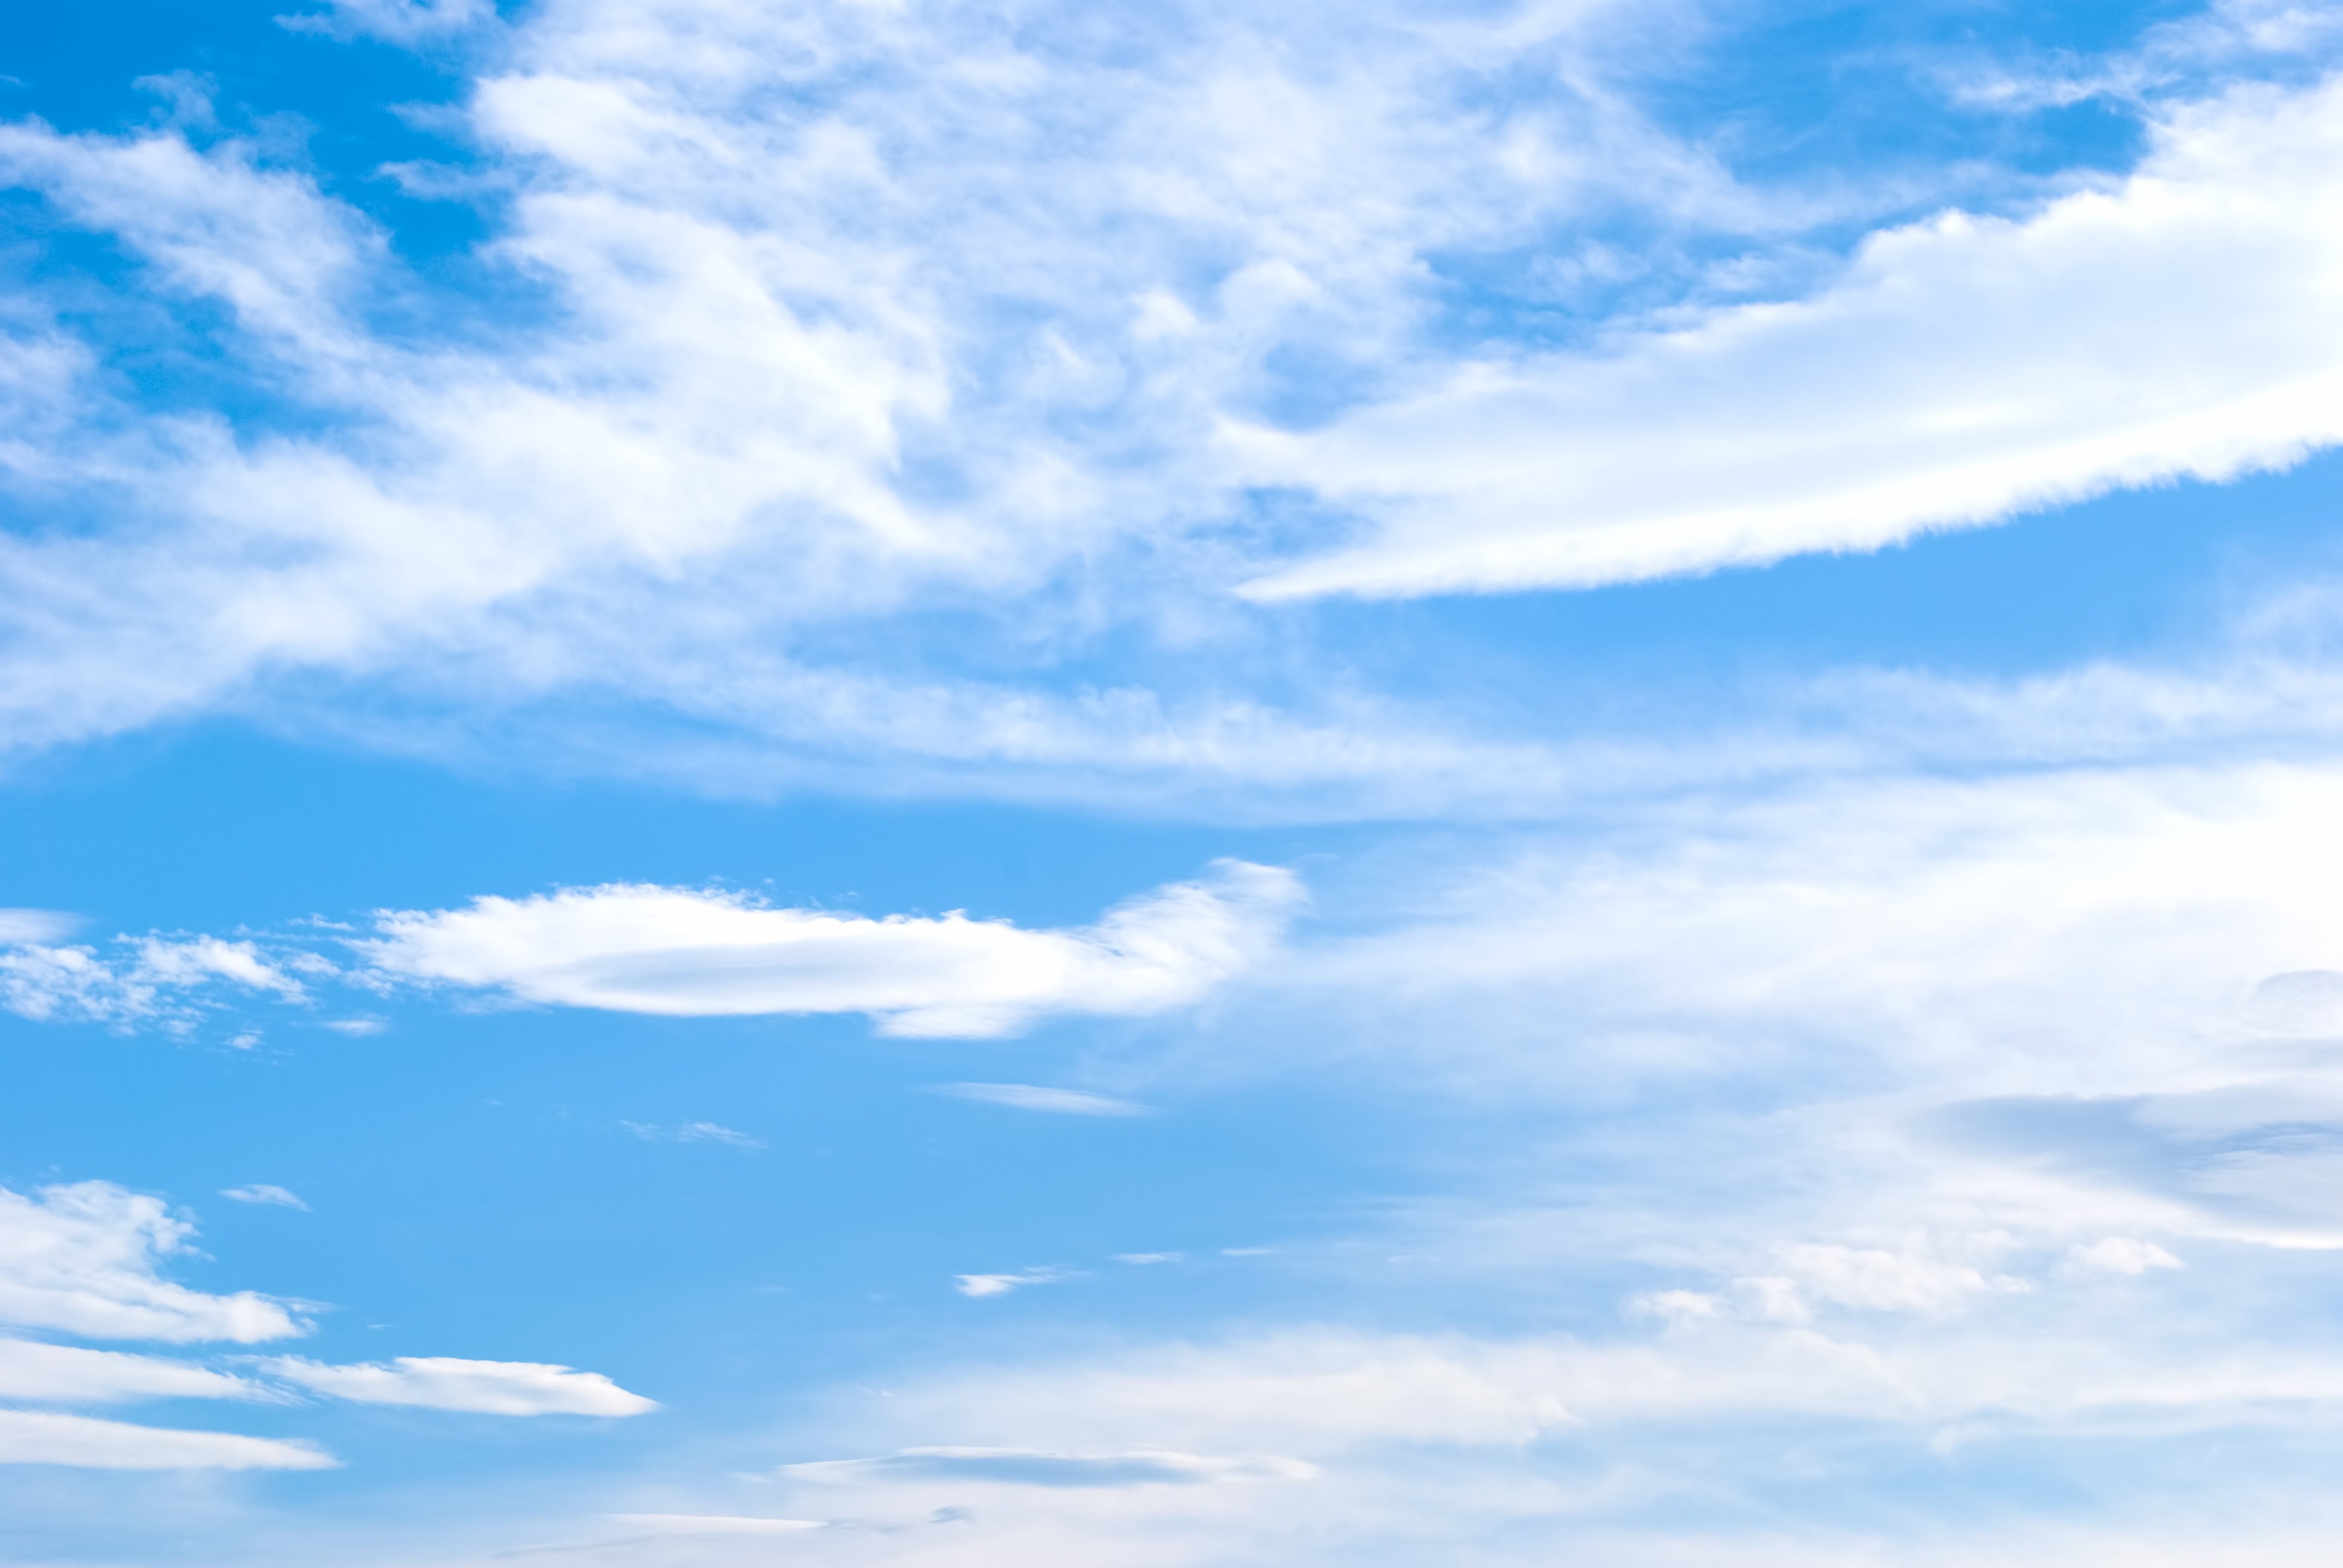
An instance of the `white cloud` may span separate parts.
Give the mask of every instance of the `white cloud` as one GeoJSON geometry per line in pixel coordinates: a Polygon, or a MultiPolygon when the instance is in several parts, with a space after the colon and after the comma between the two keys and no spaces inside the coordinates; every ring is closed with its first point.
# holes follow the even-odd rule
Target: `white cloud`
{"type": "Polygon", "coordinates": [[[960,1082],[936,1086],[939,1092],[963,1099],[1038,1111],[1094,1117],[1127,1117],[1151,1114],[1150,1108],[1131,1101],[1077,1091],[1019,1084],[960,1082]]]}
{"type": "Polygon", "coordinates": [[[137,980],[176,986],[198,986],[216,979],[225,979],[249,990],[274,991],[295,1000],[304,995],[300,983],[267,961],[251,941],[233,941],[206,936],[178,940],[149,939],[138,943],[137,980]]]}
{"type": "Polygon", "coordinates": [[[764,1141],[714,1122],[702,1121],[682,1123],[671,1129],[657,1125],[626,1121],[621,1123],[638,1138],[649,1141],[714,1142],[742,1148],[764,1148],[764,1141]]]}
{"type": "Polygon", "coordinates": [[[1423,390],[1304,435],[1232,427],[1232,462],[1257,482],[1304,485],[1376,520],[1365,543],[1260,578],[1247,591],[1263,598],[1334,592],[1385,595],[1596,584],[1770,561],[1798,551],[1872,549],[1928,528],[1976,525],[2111,489],[2286,467],[2343,438],[2343,307],[2326,283],[2343,257],[2343,78],[2298,92],[2248,85],[2161,115],[2152,154],[2132,176],[2060,197],[2029,218],[1946,215],[1871,236],[1842,278],[1806,300],[1730,307],[1665,333],[1618,337],[1593,354],[1503,357],[1436,374],[1423,390]]]}
{"type": "Polygon", "coordinates": [[[1080,1271],[1054,1265],[1031,1268],[1021,1272],[963,1274],[955,1276],[957,1293],[972,1298],[983,1298],[1004,1295],[1028,1285],[1052,1283],[1081,1277],[1080,1271]]]}
{"type": "Polygon", "coordinates": [[[0,947],[55,942],[68,935],[83,923],[79,917],[57,911],[31,909],[0,909],[0,947]]]}
{"type": "MultiPolygon", "coordinates": [[[[46,930],[12,938],[0,923],[0,1007],[37,1021],[97,1021],[125,1028],[153,1022],[183,1032],[216,1002],[204,992],[222,980],[241,991],[270,993],[285,1003],[307,1001],[305,988],[248,940],[228,940],[213,937],[116,939],[116,956],[109,960],[92,946],[54,947],[38,940],[46,930]]],[[[316,965],[310,955],[297,955],[289,961],[316,965]]]]}
{"type": "Polygon", "coordinates": [[[166,1398],[268,1399],[269,1391],[244,1380],[175,1360],[36,1342],[0,1336],[0,1397],[44,1402],[77,1403],[166,1398]]]}
{"type": "Polygon", "coordinates": [[[295,1357],[278,1357],[259,1363],[268,1374],[313,1391],[358,1402],[521,1416],[558,1413],[618,1417],[638,1415],[658,1408],[656,1402],[620,1388],[604,1375],[551,1364],[468,1360],[440,1357],[399,1357],[387,1362],[333,1365],[295,1357]]]}
{"type": "Polygon", "coordinates": [[[277,22],[289,30],[343,37],[371,37],[410,45],[437,40],[496,20],[495,0],[330,0],[330,11],[279,15],[277,22]]]}
{"type": "Polygon", "coordinates": [[[1114,1488],[1163,1484],[1184,1485],[1231,1480],[1304,1479],[1316,1474],[1315,1467],[1297,1461],[1267,1455],[1205,1456],[1155,1449],[1101,1453],[1064,1453],[1010,1448],[926,1447],[864,1459],[803,1462],[783,1466],[783,1473],[797,1479],[820,1481],[935,1480],[1059,1488],[1114,1488]]]}
{"type": "Polygon", "coordinates": [[[307,1329],[283,1302],[248,1291],[221,1296],[196,1292],[163,1279],[158,1271],[167,1258],[186,1251],[195,1226],[171,1214],[162,1201],[101,1181],[41,1188],[29,1196],[0,1189],[0,1322],[59,1330],[88,1337],[251,1342],[302,1333],[307,1329]]]}
{"type": "Polygon", "coordinates": [[[876,1015],[885,1034],[979,1037],[1009,1033],[1050,1012],[1147,1014],[1187,1003],[1260,961],[1302,899],[1299,881],[1284,870],[1223,860],[1209,881],[1171,885],[1112,910],[1095,925],[1077,930],[1035,930],[962,916],[870,918],[765,906],[743,895],[622,884],[516,900],[483,897],[463,910],[386,913],[360,951],[385,974],[499,989],[529,1000],[675,1016],[852,1011],[876,1015]]]}
{"type": "MultiPolygon", "coordinates": [[[[906,610],[980,604],[1019,648],[1089,639],[1105,616],[1189,633],[1228,619],[1229,518],[1247,502],[1211,440],[1221,421],[1297,397],[1356,398],[1430,356],[1452,335],[1434,257],[1582,250],[1572,223],[1638,211],[1668,237],[1638,265],[1682,281],[1679,236],[1719,230],[1772,236],[1846,205],[1744,191],[1697,141],[1665,132],[1610,78],[1689,47],[1692,5],[1241,9],[1180,6],[1103,52],[1080,14],[1052,7],[1004,32],[985,8],[613,5],[574,0],[518,14],[443,120],[468,162],[387,170],[426,196],[500,193],[473,280],[527,298],[492,341],[467,330],[470,309],[402,267],[389,235],[247,139],[63,135],[33,121],[0,127],[0,176],[45,196],[57,222],[109,236],[144,266],[28,295],[8,342],[7,467],[27,490],[98,514],[97,526],[0,540],[13,743],[52,744],[284,690],[276,672],[413,682],[467,713],[582,688],[718,720],[769,751],[990,759],[1073,778],[1099,767],[1226,784],[1232,760],[1260,772],[1372,772],[1379,753],[1456,749],[1435,724],[1412,746],[1337,715],[1126,686],[1081,695],[960,678],[906,610]],[[134,322],[197,337],[226,372],[266,384],[286,415],[145,407],[101,374],[134,322]],[[876,620],[902,660],[817,658],[825,630],[876,620]],[[86,327],[85,288],[129,306],[86,327]],[[776,59],[798,90],[769,91],[776,59]]],[[[347,0],[299,25],[414,40],[492,21],[484,3],[347,0]]]]}
{"type": "Polygon", "coordinates": [[[284,1187],[269,1183],[254,1183],[248,1185],[221,1190],[221,1195],[239,1202],[287,1207],[307,1211],[308,1205],[297,1195],[284,1187]]]}
{"type": "Polygon", "coordinates": [[[633,1532],[657,1536],[749,1535],[790,1534],[825,1527],[823,1522],[752,1516],[669,1513],[615,1513],[605,1516],[633,1532]]]}
{"type": "Polygon", "coordinates": [[[132,1470],[186,1469],[250,1470],[254,1469],[315,1470],[337,1468],[337,1461],[307,1443],[208,1432],[156,1428],[58,1413],[0,1410],[0,1463],[55,1464],[83,1468],[132,1470]]]}
{"type": "Polygon", "coordinates": [[[2167,1250],[2154,1243],[2129,1237],[2109,1237],[2087,1244],[2079,1243],[2069,1250],[2068,1262],[2076,1270],[2123,1276],[2138,1276],[2154,1270],[2179,1269],[2186,1266],[2167,1250]]]}

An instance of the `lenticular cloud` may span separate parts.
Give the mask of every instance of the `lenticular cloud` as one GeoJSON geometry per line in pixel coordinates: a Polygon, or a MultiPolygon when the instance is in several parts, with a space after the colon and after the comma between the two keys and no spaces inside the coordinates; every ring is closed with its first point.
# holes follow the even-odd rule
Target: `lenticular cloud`
{"type": "Polygon", "coordinates": [[[952,912],[940,917],[871,917],[765,906],[742,894],[620,883],[516,900],[484,896],[460,910],[390,912],[381,918],[382,937],[361,947],[377,968],[396,977],[500,989],[527,1000],[630,1012],[686,1016],[852,1012],[873,1014],[890,1035],[982,1037],[1009,1033],[1048,1012],[1144,1015],[1189,1002],[1249,967],[1275,939],[1302,897],[1299,879],[1282,869],[1226,859],[1207,880],[1172,885],[1125,903],[1091,926],[1075,930],[1033,930],[952,912]]]}

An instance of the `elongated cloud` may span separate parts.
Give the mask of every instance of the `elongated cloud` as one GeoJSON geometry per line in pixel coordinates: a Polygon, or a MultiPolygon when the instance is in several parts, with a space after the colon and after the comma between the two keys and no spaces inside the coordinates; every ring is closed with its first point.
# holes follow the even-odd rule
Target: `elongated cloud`
{"type": "Polygon", "coordinates": [[[337,1468],[338,1462],[323,1451],[306,1443],[220,1432],[156,1428],[59,1413],[0,1410],[0,1463],[56,1464],[83,1468],[126,1470],[196,1469],[248,1470],[256,1469],[315,1470],[337,1468]]]}
{"type": "Polygon", "coordinates": [[[2284,467],[2343,438],[2343,79],[2299,94],[2252,86],[2175,111],[2157,127],[2154,152],[2134,176],[2064,196],[2027,219],[1946,216],[1872,236],[1842,279],[1805,300],[1735,307],[1661,336],[1620,336],[1597,353],[1496,357],[1453,371],[1416,396],[1360,411],[1312,435],[1234,428],[1229,437],[1246,473],[1342,500],[1375,522],[1359,547],[1259,578],[1246,591],[1264,599],[1339,592],[1376,596],[1598,584],[1769,561],[1800,551],[1871,549],[1929,528],[1980,524],[2109,489],[2284,467]]]}
{"type": "Polygon", "coordinates": [[[270,1397],[268,1390],[242,1379],[169,1359],[37,1342],[0,1337],[0,1397],[43,1402],[106,1402],[159,1398],[264,1399],[270,1397]]]}
{"type": "Polygon", "coordinates": [[[1133,1117],[1150,1114],[1148,1107],[1131,1101],[1077,1091],[1031,1085],[1001,1083],[961,1082],[937,1086],[937,1091],[952,1097],[1040,1112],[1092,1117],[1133,1117]]]}
{"type": "Polygon", "coordinates": [[[557,1413],[626,1417],[658,1409],[655,1402],[626,1391],[603,1375],[554,1364],[486,1361],[437,1357],[401,1357],[387,1362],[333,1365],[295,1357],[279,1357],[261,1363],[270,1375],[318,1392],[357,1402],[520,1416],[557,1413]]]}
{"type": "Polygon", "coordinates": [[[863,1459],[804,1462],[785,1467],[785,1473],[800,1479],[845,1481],[930,1480],[979,1482],[1056,1488],[1114,1488],[1163,1484],[1184,1485],[1238,1479],[1302,1479],[1316,1473],[1311,1465],[1272,1456],[1208,1456],[1161,1450],[1101,1453],[1065,1453],[1011,1448],[928,1447],[863,1459]]]}
{"type": "Polygon", "coordinates": [[[1036,930],[963,916],[871,918],[765,906],[739,894],[619,884],[516,900],[485,897],[462,910],[390,913],[380,918],[381,936],[359,946],[371,962],[391,976],[502,989],[528,1000],[673,1016],[861,1011],[878,1018],[882,1033],[976,1037],[1006,1034],[1047,1013],[1149,1014],[1190,1002],[1259,961],[1302,899],[1299,880],[1282,869],[1223,860],[1208,880],[1172,885],[1118,907],[1095,925],[1074,930],[1036,930]]]}

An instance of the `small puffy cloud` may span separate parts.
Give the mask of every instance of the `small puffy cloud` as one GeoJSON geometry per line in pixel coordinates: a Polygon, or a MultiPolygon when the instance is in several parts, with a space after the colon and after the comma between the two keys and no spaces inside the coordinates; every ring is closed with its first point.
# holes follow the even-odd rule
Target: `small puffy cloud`
{"type": "Polygon", "coordinates": [[[251,1342],[299,1334],[307,1331],[284,1302],[250,1292],[220,1296],[194,1291],[160,1277],[164,1260],[186,1249],[195,1226],[171,1214],[163,1201],[101,1181],[43,1188],[27,1196],[0,1188],[0,1322],[65,1331],[87,1337],[251,1342]]]}
{"type": "Polygon", "coordinates": [[[1302,1479],[1317,1473],[1315,1467],[1295,1460],[1266,1455],[1206,1456],[1156,1449],[1101,1453],[1066,1453],[1012,1448],[924,1447],[864,1459],[807,1462],[784,1467],[784,1473],[799,1479],[822,1481],[925,1480],[975,1482],[1058,1488],[1116,1488],[1160,1484],[1182,1485],[1218,1481],[1302,1479]]]}
{"type": "Polygon", "coordinates": [[[337,1468],[337,1460],[307,1443],[219,1432],[155,1428],[60,1413],[0,1410],[0,1463],[31,1463],[119,1470],[205,1469],[238,1470],[317,1470],[337,1468]]]}
{"type": "Polygon", "coordinates": [[[960,1082],[937,1086],[938,1092],[963,1099],[1038,1111],[1093,1117],[1131,1117],[1151,1114],[1150,1108],[1134,1102],[1076,1091],[1020,1084],[960,1082]]]}
{"type": "Polygon", "coordinates": [[[58,1345],[0,1337],[0,1397],[43,1402],[82,1403],[162,1398],[268,1399],[270,1392],[246,1380],[168,1359],[58,1345]]]}
{"type": "Polygon", "coordinates": [[[898,1035],[982,1037],[1011,1033],[1045,1013],[1147,1014],[1186,1003],[1258,962],[1302,901],[1300,881],[1284,869],[1222,860],[1210,879],[1165,887],[1115,909],[1091,928],[1041,931],[962,916],[874,918],[765,906],[742,894],[630,884],[581,889],[518,900],[485,896],[461,910],[386,912],[376,939],[357,945],[387,976],[501,990],[528,1000],[670,1016],[860,1012],[879,1018],[882,1032],[898,1035]]]}
{"type": "Polygon", "coordinates": [[[221,1190],[221,1195],[234,1201],[246,1203],[287,1207],[307,1211],[308,1205],[288,1189],[271,1183],[255,1183],[247,1185],[221,1190]]]}
{"type": "Polygon", "coordinates": [[[2136,1277],[2155,1270],[2176,1270],[2185,1267],[2181,1261],[2161,1246],[2134,1238],[2117,1236],[2071,1248],[2066,1264],[2072,1271],[2136,1277]]]}
{"type": "Polygon", "coordinates": [[[962,1274],[956,1276],[955,1291],[970,1298],[983,1298],[1002,1295],[1029,1285],[1051,1283],[1080,1277],[1080,1271],[1058,1267],[1038,1267],[1016,1273],[962,1274]]]}
{"type": "Polygon", "coordinates": [[[1117,1254],[1115,1261],[1130,1265],[1141,1266],[1178,1262],[1185,1260],[1185,1254],[1178,1251],[1140,1252],[1117,1254]]]}
{"type": "Polygon", "coordinates": [[[620,1388],[606,1376],[555,1364],[481,1361],[438,1357],[398,1357],[390,1362],[335,1365],[297,1357],[278,1357],[260,1363],[268,1374],[315,1392],[357,1402],[521,1416],[554,1413],[601,1416],[635,1416],[658,1408],[656,1402],[620,1388]]]}

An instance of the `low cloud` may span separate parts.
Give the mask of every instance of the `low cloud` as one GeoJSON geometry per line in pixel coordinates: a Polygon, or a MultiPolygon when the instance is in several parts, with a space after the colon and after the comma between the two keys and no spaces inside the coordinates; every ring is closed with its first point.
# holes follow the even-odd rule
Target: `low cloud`
{"type": "Polygon", "coordinates": [[[501,990],[526,1000],[642,1013],[687,1016],[858,1012],[874,1016],[888,1035],[978,1037],[1011,1034],[1048,1013],[1149,1014],[1190,1002],[1259,961],[1302,900],[1300,883],[1289,871],[1236,861],[1219,861],[1210,879],[1164,887],[1111,910],[1095,925],[1073,930],[1035,930],[963,916],[875,918],[766,906],[745,895],[627,883],[514,900],[485,896],[461,910],[387,912],[379,919],[380,936],[357,946],[385,975],[501,990]]]}
{"type": "Polygon", "coordinates": [[[606,1376],[548,1363],[492,1362],[437,1357],[397,1357],[391,1362],[335,1365],[291,1356],[260,1362],[266,1373],[309,1390],[356,1402],[519,1416],[569,1414],[618,1417],[638,1415],[659,1408],[655,1402],[620,1388],[606,1376]]]}

